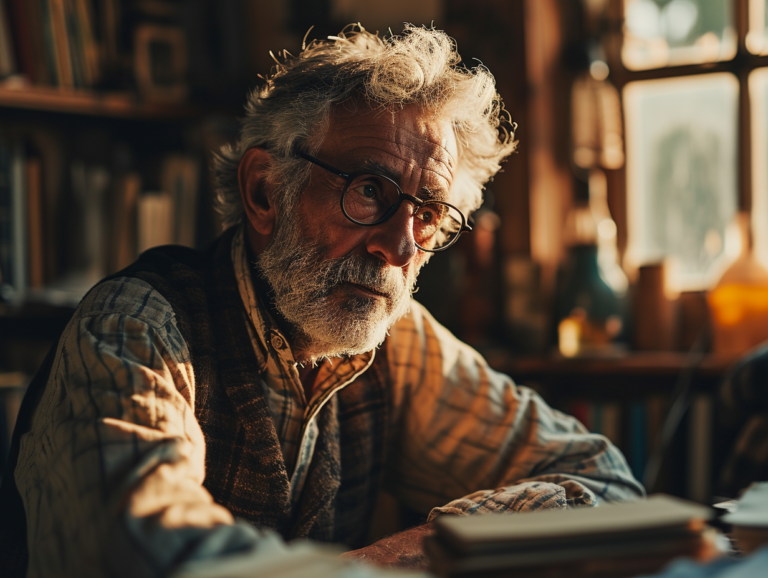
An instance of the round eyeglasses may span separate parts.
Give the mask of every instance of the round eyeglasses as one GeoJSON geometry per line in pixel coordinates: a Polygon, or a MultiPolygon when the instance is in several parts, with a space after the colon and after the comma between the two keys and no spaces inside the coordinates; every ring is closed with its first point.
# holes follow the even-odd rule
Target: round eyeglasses
{"type": "Polygon", "coordinates": [[[344,215],[351,221],[362,226],[373,226],[385,222],[395,214],[404,200],[411,202],[414,206],[413,223],[413,235],[416,246],[421,250],[429,252],[438,252],[447,249],[457,241],[461,233],[471,231],[472,227],[468,225],[462,212],[451,204],[440,201],[426,201],[405,193],[395,181],[384,175],[375,172],[356,174],[348,174],[304,152],[296,151],[298,156],[330,172],[346,181],[341,197],[341,208],[344,215]]]}

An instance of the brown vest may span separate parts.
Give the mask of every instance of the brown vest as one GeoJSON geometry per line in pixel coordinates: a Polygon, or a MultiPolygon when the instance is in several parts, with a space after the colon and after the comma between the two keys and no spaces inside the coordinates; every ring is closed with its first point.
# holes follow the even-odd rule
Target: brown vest
{"type": "MultiPolygon", "coordinates": [[[[227,231],[204,252],[171,245],[144,252],[137,262],[113,277],[134,277],[148,282],[172,305],[180,331],[188,345],[195,376],[195,414],[206,440],[206,476],[204,485],[218,503],[230,510],[234,516],[264,528],[274,529],[287,539],[302,537],[344,543],[351,547],[364,546],[376,496],[381,482],[387,436],[387,417],[391,401],[387,385],[389,379],[383,347],[364,376],[336,394],[318,415],[319,434],[304,490],[297,506],[290,506],[290,484],[276,431],[261,387],[258,366],[244,319],[243,308],[230,256],[233,231],[227,231]]],[[[54,348],[30,385],[21,408],[0,493],[0,567],[12,571],[8,576],[25,575],[27,563],[26,522],[22,503],[12,475],[17,462],[20,436],[29,430],[32,415],[51,371],[54,348]]]]}

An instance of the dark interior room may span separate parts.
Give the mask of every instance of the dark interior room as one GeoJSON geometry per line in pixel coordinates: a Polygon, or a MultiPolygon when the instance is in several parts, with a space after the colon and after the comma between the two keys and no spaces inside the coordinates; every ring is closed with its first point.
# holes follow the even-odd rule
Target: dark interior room
{"type": "MultiPolygon", "coordinates": [[[[40,512],[53,508],[46,526],[0,527],[0,544],[17,531],[25,556],[11,575],[379,576],[362,561],[450,576],[654,576],[678,555],[722,565],[722,574],[680,566],[680,576],[768,576],[768,0],[0,0],[0,476],[31,525],[34,499],[40,512]],[[133,388],[131,357],[102,359],[111,331],[130,332],[131,315],[111,326],[86,308],[124,298],[104,292],[121,278],[143,283],[162,269],[170,288],[174,268],[231,241],[232,293],[247,312],[238,334],[227,310],[207,309],[208,281],[173,281],[164,321],[149,324],[145,338],[160,340],[173,316],[190,350],[159,347],[183,433],[148,408],[148,422],[120,417],[146,405],[133,388]],[[341,345],[327,353],[306,329],[320,306],[294,314],[283,296],[304,283],[296,271],[339,272],[348,319],[362,302],[383,302],[385,272],[362,276],[371,255],[414,282],[410,313],[393,315],[367,357],[341,345]],[[128,462],[101,449],[101,483],[124,489],[103,494],[98,506],[120,518],[142,510],[130,495],[162,501],[151,484],[194,484],[184,508],[198,499],[224,512],[201,514],[195,529],[229,525],[231,532],[181,539],[189,512],[175,516],[173,507],[109,525],[65,492],[80,495],[97,482],[76,455],[89,418],[102,447],[136,445],[128,462]],[[261,528],[247,492],[272,500],[273,467],[260,453],[253,480],[220,454],[256,444],[260,434],[218,423],[199,408],[265,408],[287,509],[261,528]],[[285,230],[283,204],[272,205],[272,191],[303,181],[308,191],[336,182],[332,217],[317,216],[330,200],[286,201],[305,245],[271,269],[267,256],[285,230]],[[378,49],[395,63],[381,94],[395,85],[416,95],[397,59],[430,63],[442,50],[461,55],[423,96],[385,99],[375,93],[378,49]],[[60,532],[79,537],[78,515],[89,527],[82,544],[102,534],[141,532],[156,551],[105,547],[82,555],[47,537],[60,532]],[[393,125],[398,157],[430,185],[415,190],[405,173],[376,158],[349,162],[374,145],[352,146],[393,125]],[[442,169],[468,180],[483,158],[488,167],[480,178],[483,199],[457,201],[459,187],[437,188],[442,169]],[[269,350],[255,371],[224,351],[236,333],[269,350]],[[561,492],[525,506],[486,493],[542,483],[561,492]],[[43,490],[23,490],[35,459],[55,460],[33,476],[61,476],[56,503],[43,490]],[[352,198],[381,182],[388,205],[371,217],[352,198]],[[561,509],[585,517],[532,516],[528,527],[492,512],[561,509]],[[238,405],[226,372],[240,370],[259,403],[238,405]],[[398,535],[418,546],[418,557],[378,558],[398,535]],[[368,499],[359,541],[334,539],[368,499]],[[284,558],[244,553],[262,540],[289,543],[284,558]],[[330,497],[308,489],[322,470],[341,472],[330,497]],[[411,250],[384,244],[406,214],[411,250]],[[73,327],[101,339],[77,361],[73,327]],[[331,533],[302,532],[310,516],[331,516],[331,533]],[[114,391],[90,390],[97,366],[108,370],[114,391]],[[348,428],[363,427],[360,413],[386,431],[370,440],[348,428]],[[71,362],[88,380],[87,396],[66,380],[71,362]],[[298,385],[294,401],[270,380],[278,374],[298,385]],[[46,416],[77,426],[35,434],[46,416]],[[345,556],[291,538],[344,544],[345,556]],[[179,460],[200,463],[185,474],[161,472],[179,460]],[[355,399],[342,373],[370,386],[355,399]],[[239,210],[225,208],[225,183],[233,185],[239,210]],[[326,116],[305,112],[327,93],[326,116]],[[186,438],[192,448],[159,447],[173,437],[186,438]],[[340,458],[329,463],[312,461],[340,446],[340,458]],[[535,466],[510,473],[513,462],[537,459],[535,466]],[[604,478],[599,460],[621,464],[604,478]],[[364,473],[379,481],[350,489],[364,473]],[[330,265],[305,263],[326,251],[330,265]],[[438,233],[419,233],[436,217],[438,233]],[[433,384],[432,371],[455,389],[433,384]]],[[[339,342],[353,334],[352,324],[322,324],[339,342]]],[[[419,69],[411,83],[427,86],[432,74],[419,69]]]]}

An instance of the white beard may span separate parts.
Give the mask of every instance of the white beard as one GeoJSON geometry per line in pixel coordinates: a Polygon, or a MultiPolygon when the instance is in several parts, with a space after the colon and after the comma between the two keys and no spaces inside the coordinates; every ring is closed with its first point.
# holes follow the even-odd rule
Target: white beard
{"type": "Polygon", "coordinates": [[[327,251],[318,243],[305,239],[299,223],[291,220],[276,224],[275,235],[269,245],[258,257],[257,266],[273,290],[275,306],[283,316],[300,333],[296,338],[305,358],[296,361],[315,364],[325,358],[356,355],[372,350],[383,342],[391,326],[409,310],[411,295],[415,286],[417,271],[415,267],[410,268],[409,279],[405,277],[402,269],[390,266],[373,256],[368,259],[353,254],[337,259],[325,259],[327,251]],[[348,281],[385,294],[384,298],[369,297],[351,293],[342,286],[348,281]]]}

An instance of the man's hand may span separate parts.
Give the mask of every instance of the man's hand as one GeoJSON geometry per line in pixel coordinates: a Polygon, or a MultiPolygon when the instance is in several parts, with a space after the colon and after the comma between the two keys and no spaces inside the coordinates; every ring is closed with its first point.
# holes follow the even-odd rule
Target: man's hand
{"type": "Polygon", "coordinates": [[[393,567],[417,570],[427,570],[428,562],[423,549],[423,538],[434,533],[432,522],[431,522],[384,538],[366,547],[341,554],[341,558],[355,559],[382,567],[393,567]]]}

